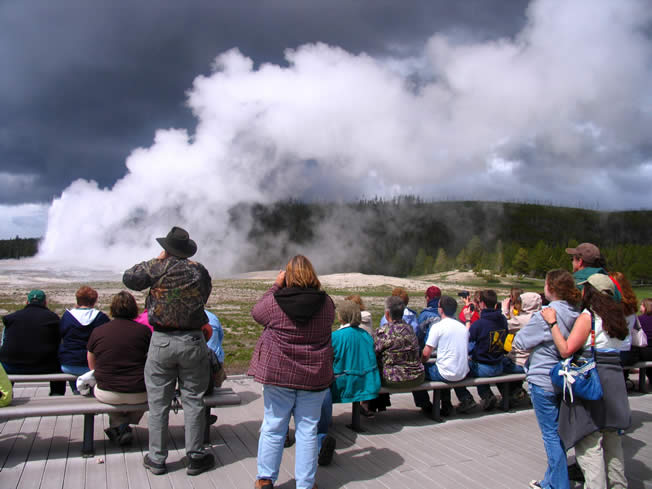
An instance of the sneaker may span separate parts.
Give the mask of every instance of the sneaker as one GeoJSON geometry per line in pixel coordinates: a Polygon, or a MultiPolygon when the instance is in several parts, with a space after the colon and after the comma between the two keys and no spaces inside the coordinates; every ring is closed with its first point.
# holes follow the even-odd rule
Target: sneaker
{"type": "Polygon", "coordinates": [[[335,438],[330,435],[327,435],[322,442],[322,446],[319,452],[318,461],[318,465],[323,466],[330,465],[333,457],[336,444],[335,438]]]}
{"type": "Polygon", "coordinates": [[[481,404],[482,409],[485,411],[489,411],[493,410],[496,406],[498,401],[497,402],[497,398],[493,395],[490,395],[492,396],[482,399],[481,404]]]}
{"type": "Polygon", "coordinates": [[[268,479],[257,479],[255,482],[254,488],[257,489],[273,489],[273,484],[272,480],[268,479]]]}
{"type": "Polygon", "coordinates": [[[206,453],[201,456],[189,456],[188,459],[187,474],[192,476],[200,474],[208,470],[213,468],[215,464],[215,456],[211,453],[206,453]]]}
{"type": "Polygon", "coordinates": [[[148,455],[145,455],[143,461],[144,467],[155,475],[161,475],[167,473],[167,468],[165,462],[161,463],[154,462],[150,459],[148,455]]]}
{"type": "Polygon", "coordinates": [[[456,408],[456,411],[460,413],[467,413],[473,409],[477,406],[477,404],[473,398],[469,397],[470,398],[463,399],[460,403],[456,408]]]}
{"type": "Polygon", "coordinates": [[[117,441],[120,446],[127,446],[132,444],[133,440],[132,428],[126,423],[119,426],[117,430],[118,430],[119,436],[117,441]]]}
{"type": "Polygon", "coordinates": [[[531,480],[529,483],[529,488],[534,489],[542,489],[541,482],[542,481],[535,480],[531,480]]]}

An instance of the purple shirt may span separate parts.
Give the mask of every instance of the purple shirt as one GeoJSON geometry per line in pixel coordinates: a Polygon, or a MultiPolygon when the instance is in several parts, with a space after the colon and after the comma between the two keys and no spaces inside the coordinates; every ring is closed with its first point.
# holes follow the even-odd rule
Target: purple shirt
{"type": "Polygon", "coordinates": [[[318,391],[329,387],[333,380],[333,351],[331,341],[332,324],[334,319],[334,303],[328,295],[321,309],[303,326],[297,326],[283,311],[273,295],[280,288],[274,284],[252,309],[252,318],[265,327],[255,347],[248,372],[258,382],[293,389],[318,391]]]}
{"type": "Polygon", "coordinates": [[[644,315],[646,314],[638,316],[638,318],[642,328],[645,332],[647,336],[648,340],[648,345],[652,346],[652,315],[644,315]]]}

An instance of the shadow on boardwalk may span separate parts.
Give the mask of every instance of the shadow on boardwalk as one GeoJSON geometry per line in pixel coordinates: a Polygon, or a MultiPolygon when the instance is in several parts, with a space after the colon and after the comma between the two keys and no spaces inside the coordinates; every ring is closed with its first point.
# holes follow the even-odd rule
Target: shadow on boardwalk
{"type": "MultiPolygon", "coordinates": [[[[415,407],[411,394],[392,395],[392,407],[370,419],[362,419],[365,432],[355,433],[344,426],[350,422],[351,404],[335,405],[332,433],[338,443],[332,465],[318,468],[317,479],[320,489],[387,488],[395,489],[430,488],[472,489],[503,488],[526,489],[530,479],[541,479],[547,466],[540,433],[532,409],[526,409],[505,413],[498,411],[453,417],[440,425],[430,421],[415,407]]],[[[97,416],[95,425],[96,457],[85,459],[80,456],[83,424],[83,416],[63,416],[55,418],[31,418],[0,423],[0,488],[77,489],[239,489],[252,487],[256,474],[256,458],[258,434],[263,412],[261,386],[248,379],[230,379],[227,384],[239,393],[243,401],[243,405],[214,409],[219,421],[211,428],[211,450],[218,461],[216,469],[192,478],[185,473],[183,412],[170,414],[168,475],[154,476],[142,467],[142,458],[148,447],[147,415],[136,428],[134,444],[125,451],[106,442],[103,430],[108,424],[107,416],[97,416]]],[[[623,438],[629,487],[635,489],[652,489],[652,470],[648,467],[652,454],[652,394],[630,396],[634,424],[623,438]]],[[[285,450],[276,487],[280,489],[294,489],[294,465],[296,445],[285,450]]]]}

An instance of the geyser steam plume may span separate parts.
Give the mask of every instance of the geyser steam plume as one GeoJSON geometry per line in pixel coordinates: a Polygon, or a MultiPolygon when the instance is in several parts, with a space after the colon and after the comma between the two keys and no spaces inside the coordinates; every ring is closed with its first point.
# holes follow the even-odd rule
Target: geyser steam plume
{"type": "MultiPolygon", "coordinates": [[[[92,266],[109,265],[120,268],[159,253],[154,238],[165,234],[172,224],[184,225],[200,245],[199,259],[223,273],[239,267],[238,257],[248,245],[242,231],[230,230],[227,210],[239,202],[270,202],[281,199],[344,199],[412,193],[434,198],[453,197],[494,200],[498,197],[554,199],[558,202],[577,203],[577,185],[600,191],[619,178],[627,185],[649,185],[652,165],[643,156],[652,126],[651,44],[646,34],[652,15],[647,1],[573,1],[538,0],[529,5],[527,25],[515,38],[471,44],[436,34],[428,40],[419,59],[376,59],[322,44],[309,44],[285,52],[287,66],[265,64],[258,67],[235,48],[216,57],[212,75],[196,77],[187,102],[199,122],[193,135],[182,129],[160,129],[150,147],[135,149],[126,162],[127,174],[110,189],[100,189],[94,181],[76,180],[52,204],[40,258],[92,266]]],[[[623,194],[608,192],[604,205],[626,205],[623,194]]],[[[320,249],[334,249],[320,242],[320,249]]]]}

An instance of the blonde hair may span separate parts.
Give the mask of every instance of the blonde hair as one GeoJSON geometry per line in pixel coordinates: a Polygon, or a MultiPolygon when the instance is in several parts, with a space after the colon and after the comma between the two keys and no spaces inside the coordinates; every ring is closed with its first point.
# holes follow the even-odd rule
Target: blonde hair
{"type": "Polygon", "coordinates": [[[349,300],[359,305],[360,311],[362,311],[366,310],[363,302],[360,296],[361,295],[354,294],[356,295],[350,295],[345,298],[345,300],[349,300]]]}
{"type": "Polygon", "coordinates": [[[304,255],[297,255],[290,259],[286,267],[285,283],[287,287],[310,288],[321,289],[321,284],[311,263],[304,255]]]}

